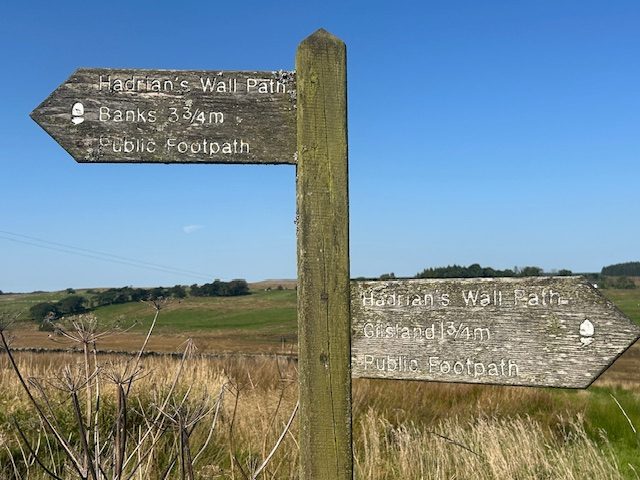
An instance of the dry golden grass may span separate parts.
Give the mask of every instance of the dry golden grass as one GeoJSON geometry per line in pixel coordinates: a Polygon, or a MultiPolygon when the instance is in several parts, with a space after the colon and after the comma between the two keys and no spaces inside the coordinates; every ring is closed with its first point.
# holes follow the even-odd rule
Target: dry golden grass
{"type": "Polygon", "coordinates": [[[620,387],[640,393],[640,340],[634,344],[615,361],[612,366],[603,373],[596,381],[594,385],[603,387],[608,386],[612,386],[620,387]]]}
{"type": "MultiPolygon", "coordinates": [[[[190,399],[215,399],[223,388],[225,393],[213,440],[196,466],[197,478],[244,478],[256,471],[273,449],[290,418],[297,400],[297,383],[295,365],[285,358],[277,362],[272,358],[242,358],[218,360],[196,356],[188,360],[181,369],[179,385],[175,397],[180,398],[188,390],[190,399]]],[[[0,444],[0,450],[7,446],[17,452],[17,442],[5,420],[14,416],[24,419],[34,416],[6,356],[0,358],[0,436],[5,445],[0,444]]],[[[144,375],[135,382],[131,403],[142,405],[156,403],[156,392],[167,391],[180,360],[169,356],[146,356],[142,361],[144,375]]],[[[49,379],[55,379],[63,365],[75,365],[82,361],[82,355],[72,353],[41,353],[15,352],[19,370],[27,377],[49,379]]],[[[286,437],[258,478],[296,478],[298,452],[294,430],[286,437]]],[[[60,417],[66,416],[63,411],[68,402],[61,393],[54,390],[50,394],[49,400],[60,417]]],[[[123,355],[101,355],[98,361],[108,369],[110,364],[120,364],[127,357],[123,355]]],[[[191,440],[194,445],[203,444],[208,434],[208,421],[204,426],[196,430],[191,440]]],[[[103,404],[115,399],[115,387],[102,389],[103,404]]],[[[38,469],[32,467],[28,475],[21,478],[38,479],[45,478],[38,469]]],[[[0,461],[0,478],[13,473],[0,461]]]]}
{"type": "MultiPolygon", "coordinates": [[[[586,394],[559,397],[549,390],[510,387],[357,380],[353,387],[355,465],[357,478],[370,480],[413,479],[516,479],[520,480],[557,479],[618,479],[623,477],[605,440],[597,442],[587,436],[582,415],[586,394]]],[[[295,363],[274,357],[214,359],[196,356],[187,363],[181,375],[182,389],[192,386],[192,396],[215,396],[224,383],[228,386],[214,441],[195,471],[198,479],[241,479],[260,466],[278,440],[297,402],[297,375],[295,363]]],[[[298,474],[297,426],[295,422],[259,479],[296,479],[298,474]]],[[[52,378],[63,364],[76,363],[79,355],[59,353],[50,354],[16,353],[20,369],[32,376],[52,378]]],[[[167,356],[150,356],[143,359],[144,368],[149,374],[134,384],[140,396],[168,385],[178,360],[167,356]]],[[[4,355],[0,360],[0,408],[4,418],[29,409],[4,355]]],[[[100,356],[100,362],[118,361],[122,356],[100,356]]],[[[44,478],[32,467],[30,480],[44,478]]],[[[4,439],[11,439],[5,426],[4,439]]],[[[199,430],[198,434],[202,439],[207,433],[199,430]]]]}
{"type": "Polygon", "coordinates": [[[556,438],[537,422],[527,417],[504,420],[484,418],[471,422],[463,422],[456,418],[441,420],[429,431],[409,423],[395,427],[378,413],[370,409],[361,419],[361,438],[356,443],[356,463],[359,478],[372,480],[411,479],[431,479],[435,480],[468,479],[486,480],[503,479],[531,480],[550,479],[580,480],[585,479],[623,479],[611,454],[601,449],[586,435],[579,418],[568,424],[562,438],[556,438]]]}

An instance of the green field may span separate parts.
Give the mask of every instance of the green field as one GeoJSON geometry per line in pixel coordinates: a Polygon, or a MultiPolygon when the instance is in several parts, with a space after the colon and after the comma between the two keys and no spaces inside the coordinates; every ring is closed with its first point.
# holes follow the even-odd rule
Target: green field
{"type": "Polygon", "coordinates": [[[637,324],[640,324],[640,288],[634,289],[625,289],[627,290],[610,289],[602,290],[602,293],[608,298],[626,315],[637,324]]]}
{"type": "MultiPolygon", "coordinates": [[[[156,327],[158,333],[236,330],[240,329],[254,331],[264,329],[277,333],[288,333],[295,332],[297,328],[296,317],[296,291],[264,291],[238,297],[196,297],[169,301],[161,313],[160,321],[156,327]]],[[[113,324],[117,322],[126,327],[133,322],[137,322],[134,329],[146,330],[153,316],[153,310],[145,303],[126,303],[126,304],[106,306],[96,309],[95,314],[106,324],[113,324]]]]}
{"type": "MultiPolygon", "coordinates": [[[[157,328],[159,332],[220,331],[239,329],[246,329],[254,332],[262,329],[277,333],[295,333],[297,328],[296,317],[296,290],[261,290],[245,296],[233,297],[190,297],[180,300],[170,300],[161,315],[162,319],[157,328]]],[[[123,304],[105,306],[97,308],[94,312],[105,325],[112,325],[116,323],[126,326],[135,323],[134,329],[144,330],[153,316],[153,310],[143,303],[132,302],[123,304]]],[[[20,313],[20,322],[29,322],[29,308],[40,302],[55,302],[68,295],[63,291],[25,294],[0,295],[0,311],[12,314],[20,313]]],[[[611,300],[633,321],[640,324],[640,288],[628,290],[606,289],[601,292],[611,300]]],[[[85,290],[78,290],[77,294],[90,297],[85,290]]]]}
{"type": "MultiPolygon", "coordinates": [[[[295,332],[297,327],[296,318],[296,290],[272,290],[254,292],[249,295],[234,297],[190,297],[179,300],[169,300],[163,307],[160,321],[157,327],[159,332],[212,331],[236,329],[244,329],[253,330],[266,329],[277,332],[295,332]]],[[[127,327],[133,324],[135,329],[144,330],[153,317],[154,311],[150,306],[142,302],[131,302],[122,304],[110,305],[96,308],[93,312],[105,326],[117,324],[127,327]]],[[[41,302],[55,302],[65,297],[66,292],[51,292],[47,293],[0,295],[0,311],[12,314],[20,314],[19,323],[30,322],[29,307],[41,302]]],[[[87,296],[83,290],[78,290],[77,294],[87,296]]]]}
{"type": "Polygon", "coordinates": [[[20,321],[26,321],[30,320],[29,315],[29,308],[38,303],[45,302],[54,302],[64,298],[67,294],[63,291],[59,292],[43,292],[23,294],[8,294],[0,295],[0,312],[3,312],[11,314],[20,314],[20,321]]]}
{"type": "MultiPolygon", "coordinates": [[[[290,352],[295,351],[297,340],[296,291],[292,289],[286,290],[267,290],[261,289],[247,295],[231,297],[188,297],[184,299],[171,299],[163,304],[149,349],[164,352],[174,351],[190,337],[202,352],[214,353],[241,352],[245,353],[290,352]]],[[[95,308],[92,312],[97,317],[102,329],[113,329],[121,332],[104,338],[101,345],[104,350],[134,351],[140,346],[155,314],[154,308],[145,302],[131,302],[95,308]]],[[[65,297],[65,292],[41,293],[0,296],[0,311],[13,316],[21,314],[11,329],[17,348],[64,348],[64,341],[38,330],[37,324],[30,318],[29,307],[41,302],[55,302],[65,297]]],[[[83,289],[75,293],[91,298],[83,289]]]]}

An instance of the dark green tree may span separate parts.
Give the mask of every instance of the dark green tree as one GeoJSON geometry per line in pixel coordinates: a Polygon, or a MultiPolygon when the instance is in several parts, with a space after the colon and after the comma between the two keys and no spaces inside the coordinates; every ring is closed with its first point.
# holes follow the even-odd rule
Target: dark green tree
{"type": "Polygon", "coordinates": [[[148,289],[140,288],[134,288],[136,289],[132,289],[130,296],[132,302],[137,302],[149,298],[151,293],[148,289]]]}
{"type": "Polygon", "coordinates": [[[520,276],[524,277],[533,276],[541,276],[543,273],[543,269],[539,267],[535,266],[526,266],[520,269],[519,277],[520,276]]]}
{"type": "Polygon", "coordinates": [[[166,289],[162,287],[156,287],[152,289],[151,290],[149,296],[149,300],[154,300],[167,297],[167,289],[166,289]]]}
{"type": "Polygon", "coordinates": [[[41,324],[47,318],[55,319],[59,317],[60,313],[56,304],[49,302],[41,302],[30,307],[29,311],[32,319],[41,324]]]}
{"type": "Polygon", "coordinates": [[[247,283],[244,279],[235,279],[228,283],[227,295],[230,296],[246,295],[249,294],[249,287],[247,283]]]}
{"type": "Polygon", "coordinates": [[[176,286],[169,288],[168,293],[171,297],[181,299],[186,297],[186,290],[184,286],[178,285],[174,285],[176,286]]]}
{"type": "Polygon", "coordinates": [[[71,295],[64,298],[57,302],[56,306],[60,314],[65,315],[72,315],[81,313],[85,311],[85,305],[87,301],[84,297],[77,295],[71,295]]]}

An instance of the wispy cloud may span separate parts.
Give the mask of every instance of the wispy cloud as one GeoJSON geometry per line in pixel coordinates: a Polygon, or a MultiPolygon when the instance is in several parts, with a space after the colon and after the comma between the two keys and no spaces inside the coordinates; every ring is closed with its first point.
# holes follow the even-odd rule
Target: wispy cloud
{"type": "Polygon", "coordinates": [[[193,233],[204,228],[204,225],[194,224],[190,225],[187,225],[182,228],[184,232],[184,233],[189,234],[193,233]]]}

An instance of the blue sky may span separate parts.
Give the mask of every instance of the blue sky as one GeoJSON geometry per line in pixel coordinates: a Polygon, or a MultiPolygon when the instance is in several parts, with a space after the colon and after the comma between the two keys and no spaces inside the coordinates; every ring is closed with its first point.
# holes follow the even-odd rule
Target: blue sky
{"type": "Polygon", "coordinates": [[[0,19],[2,109],[0,120],[0,290],[9,291],[131,285],[142,286],[202,283],[210,278],[295,278],[295,170],[293,166],[77,164],[27,115],[78,67],[258,70],[293,69],[297,43],[321,26],[343,39],[348,48],[351,264],[352,276],[375,276],[389,271],[408,277],[428,266],[477,263],[502,268],[527,265],[597,272],[606,264],[640,259],[638,212],[640,208],[640,3],[634,1],[291,2],[5,2],[0,19]]]}

